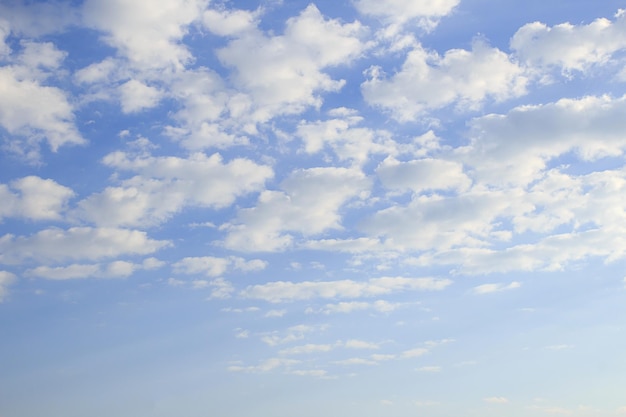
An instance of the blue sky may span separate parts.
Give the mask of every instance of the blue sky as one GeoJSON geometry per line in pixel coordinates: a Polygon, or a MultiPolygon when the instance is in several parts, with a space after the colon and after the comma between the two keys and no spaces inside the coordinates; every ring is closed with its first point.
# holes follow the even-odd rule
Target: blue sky
{"type": "Polygon", "coordinates": [[[435,417],[626,416],[626,271],[626,133],[626,13],[616,1],[358,0],[310,3],[297,1],[101,0],[53,2],[7,0],[0,6],[0,416],[110,416],[337,417],[416,416],[435,417]]]}

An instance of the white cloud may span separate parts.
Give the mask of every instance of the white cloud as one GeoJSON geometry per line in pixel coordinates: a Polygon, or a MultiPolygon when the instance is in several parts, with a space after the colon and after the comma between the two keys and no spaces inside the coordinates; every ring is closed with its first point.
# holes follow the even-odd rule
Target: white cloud
{"type": "Polygon", "coordinates": [[[216,277],[224,274],[230,262],[228,258],[204,257],[189,257],[183,259],[180,261],[173,264],[172,267],[175,273],[184,274],[200,274],[200,273],[216,277]]]}
{"type": "Polygon", "coordinates": [[[415,349],[411,349],[403,351],[401,355],[402,357],[407,359],[410,358],[420,357],[430,352],[429,351],[429,350],[425,348],[413,348],[415,349]]]}
{"type": "Polygon", "coordinates": [[[201,67],[175,75],[172,81],[169,94],[181,103],[180,109],[172,116],[178,124],[165,126],[165,134],[178,141],[184,147],[191,150],[200,150],[214,147],[219,148],[225,148],[236,145],[245,145],[250,142],[245,133],[256,132],[256,127],[249,125],[245,118],[248,114],[252,104],[251,99],[248,95],[227,88],[226,84],[216,72],[206,68],[201,67]]]}
{"type": "Polygon", "coordinates": [[[121,100],[121,108],[124,113],[131,113],[138,112],[145,109],[155,107],[158,103],[162,95],[162,93],[156,88],[145,84],[136,80],[130,80],[120,86],[119,89],[121,100]]]}
{"type": "Polygon", "coordinates": [[[511,47],[516,53],[520,60],[531,68],[544,71],[553,68],[561,69],[566,74],[575,71],[587,72],[591,66],[606,64],[617,52],[626,48],[626,16],[622,10],[616,14],[614,21],[604,18],[597,19],[586,25],[573,25],[569,23],[563,23],[550,27],[543,23],[539,22],[528,23],[520,28],[511,39],[511,47]]]}
{"type": "Polygon", "coordinates": [[[418,193],[429,190],[452,190],[465,191],[471,184],[471,180],[464,174],[462,165],[456,162],[430,158],[401,162],[389,156],[377,167],[376,172],[385,187],[394,190],[409,190],[418,193]]]}
{"type": "Polygon", "coordinates": [[[365,282],[361,282],[349,280],[329,281],[309,281],[297,282],[279,281],[249,286],[241,291],[241,295],[246,298],[259,299],[274,303],[286,302],[319,298],[354,298],[369,297],[396,292],[416,290],[429,291],[443,290],[453,282],[447,279],[421,278],[385,277],[369,279],[365,282]]]}
{"type": "Polygon", "coordinates": [[[64,266],[53,267],[47,266],[40,266],[25,271],[25,276],[55,280],[83,279],[92,278],[123,278],[132,275],[136,270],[145,269],[156,269],[155,263],[148,258],[141,265],[126,261],[114,261],[107,264],[72,264],[64,266]]]}
{"type": "Polygon", "coordinates": [[[79,279],[96,276],[101,272],[99,264],[73,264],[72,265],[61,267],[54,267],[40,266],[26,271],[25,276],[34,277],[56,280],[79,279]]]}
{"type": "Polygon", "coordinates": [[[283,317],[287,312],[287,310],[281,309],[282,310],[278,310],[272,309],[274,310],[270,310],[263,316],[270,318],[283,317]]]}
{"type": "Polygon", "coordinates": [[[486,99],[500,101],[526,93],[526,79],[523,75],[523,70],[503,52],[478,40],[473,43],[471,51],[456,49],[447,51],[443,57],[433,51],[428,51],[421,46],[417,46],[409,52],[400,70],[390,77],[386,76],[379,67],[371,67],[368,71],[368,78],[361,86],[363,96],[368,104],[379,107],[390,112],[394,118],[400,121],[412,121],[428,110],[441,108],[454,104],[457,108],[462,110],[479,108],[486,99]]]}
{"type": "Polygon", "coordinates": [[[16,276],[12,273],[7,271],[0,271],[0,303],[6,299],[8,295],[8,287],[13,284],[16,280],[16,276]]]}
{"type": "Polygon", "coordinates": [[[478,188],[457,196],[426,195],[416,196],[406,205],[394,204],[377,212],[361,223],[360,228],[371,236],[384,239],[384,247],[401,249],[430,250],[440,251],[457,246],[484,246],[484,240],[499,239],[499,235],[494,231],[495,227],[494,221],[500,216],[510,215],[520,211],[525,206],[516,204],[517,200],[510,195],[496,190],[482,190],[478,188]]]}
{"type": "Polygon", "coordinates": [[[202,20],[203,24],[213,33],[222,36],[233,36],[251,30],[256,29],[258,13],[245,10],[222,10],[208,9],[203,13],[202,20]]]}
{"type": "Polygon", "coordinates": [[[37,37],[49,34],[61,32],[70,25],[78,23],[80,18],[78,9],[72,6],[69,2],[63,1],[35,2],[11,1],[0,3],[0,16],[10,22],[11,30],[17,35],[29,37],[37,37]]]}
{"type": "Polygon", "coordinates": [[[137,156],[122,152],[116,152],[105,157],[103,161],[106,165],[122,171],[129,171],[138,175],[122,181],[120,187],[107,187],[104,191],[92,195],[78,203],[78,208],[74,214],[80,218],[101,225],[122,225],[126,226],[158,224],[166,220],[186,206],[217,208],[224,208],[231,204],[240,196],[261,189],[266,180],[274,176],[271,168],[243,158],[238,158],[224,163],[219,153],[208,156],[202,153],[194,153],[187,158],[171,157],[155,157],[144,155],[137,156]]]}
{"type": "Polygon", "coordinates": [[[85,23],[106,33],[103,39],[110,45],[118,49],[119,53],[130,61],[132,65],[140,69],[154,69],[179,70],[192,60],[192,55],[181,41],[187,32],[188,25],[201,17],[202,10],[207,2],[203,0],[161,0],[157,8],[150,0],[140,0],[129,2],[122,0],[87,0],[83,6],[83,15],[85,23]]]}
{"type": "Polygon", "coordinates": [[[74,227],[67,230],[56,228],[50,228],[42,230],[30,236],[16,236],[9,234],[0,237],[0,262],[7,264],[17,264],[29,260],[44,262],[62,262],[68,260],[79,260],[84,259],[91,260],[114,257],[122,255],[146,255],[170,245],[168,241],[150,239],[145,232],[135,230],[107,228],[74,227]]]}
{"type": "Polygon", "coordinates": [[[234,69],[234,81],[237,87],[252,97],[254,108],[252,118],[256,121],[265,121],[279,114],[287,114],[300,113],[308,107],[322,105],[319,93],[339,90],[345,82],[339,80],[334,80],[326,73],[322,71],[326,68],[344,65],[355,59],[365,50],[366,46],[360,39],[364,30],[358,22],[342,24],[339,20],[326,20],[315,6],[311,4],[297,16],[287,20],[284,35],[268,36],[259,31],[250,30],[242,33],[217,52],[218,57],[223,64],[234,69]]]}
{"type": "Polygon", "coordinates": [[[221,227],[228,232],[223,244],[228,248],[243,251],[275,251],[284,249],[293,243],[293,235],[286,232],[295,232],[307,236],[319,234],[327,230],[341,228],[339,209],[350,200],[357,197],[363,198],[369,195],[370,181],[360,170],[329,167],[296,170],[280,184],[283,191],[265,191],[261,193],[256,207],[239,210],[236,220],[221,227]]]}
{"type": "Polygon", "coordinates": [[[20,43],[22,50],[19,56],[17,56],[16,63],[19,65],[12,67],[18,74],[23,71],[35,78],[40,78],[44,79],[51,74],[44,73],[40,73],[40,70],[53,70],[59,68],[66,57],[68,53],[58,49],[55,45],[49,42],[38,42],[22,40],[20,43]]]}
{"type": "Polygon", "coordinates": [[[0,124],[9,134],[7,146],[9,150],[25,156],[29,159],[35,160],[39,158],[39,143],[45,141],[55,153],[61,146],[75,144],[84,144],[85,141],[74,124],[74,117],[73,108],[63,90],[55,87],[41,85],[37,80],[19,77],[20,68],[9,66],[0,67],[0,124]]]}
{"type": "Polygon", "coordinates": [[[508,290],[517,289],[521,287],[521,283],[515,281],[508,284],[500,283],[496,283],[484,284],[474,287],[473,291],[477,294],[486,294],[490,293],[506,291],[508,290]]]}
{"type": "Polygon", "coordinates": [[[470,123],[471,129],[471,145],[459,148],[457,152],[462,161],[471,166],[473,177],[482,183],[498,185],[507,184],[525,185],[538,178],[548,162],[553,158],[574,151],[582,161],[592,161],[607,156],[618,156],[623,154],[626,142],[623,132],[626,128],[626,121],[623,115],[626,110],[626,97],[615,98],[587,96],[579,99],[562,99],[554,103],[516,107],[507,114],[503,115],[493,114],[474,119],[470,123]]]}
{"type": "Polygon", "coordinates": [[[404,23],[410,20],[416,19],[419,25],[426,29],[432,29],[440,18],[449,14],[458,4],[461,0],[353,0],[355,6],[360,13],[373,16],[384,20],[389,23],[404,23]]]}
{"type": "Polygon", "coordinates": [[[397,143],[393,141],[389,132],[382,130],[376,130],[357,126],[363,121],[363,117],[357,115],[355,111],[344,108],[330,110],[329,115],[335,117],[324,121],[301,121],[297,127],[296,134],[304,143],[304,152],[311,154],[318,153],[330,148],[337,156],[340,161],[349,161],[357,166],[361,166],[368,161],[370,154],[384,154],[393,155],[398,153],[401,148],[397,143]]]}
{"type": "Polygon", "coordinates": [[[74,196],[74,192],[70,189],[61,185],[50,179],[44,179],[34,176],[30,176],[12,181],[7,188],[5,184],[0,184],[0,201],[2,201],[0,208],[0,220],[3,217],[20,217],[33,220],[57,220],[61,218],[67,207],[68,200],[74,196]]]}

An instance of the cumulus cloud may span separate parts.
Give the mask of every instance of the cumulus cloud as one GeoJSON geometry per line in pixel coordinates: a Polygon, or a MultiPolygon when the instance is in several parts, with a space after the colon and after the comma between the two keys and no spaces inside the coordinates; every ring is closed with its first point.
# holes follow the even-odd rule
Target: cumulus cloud
{"type": "Polygon", "coordinates": [[[256,207],[239,210],[236,220],[221,227],[228,233],[223,244],[228,248],[244,251],[281,251],[291,245],[294,238],[293,232],[308,236],[319,234],[327,230],[341,228],[339,209],[350,200],[356,198],[364,198],[369,195],[370,181],[360,170],[329,167],[296,170],[280,184],[283,191],[262,191],[256,207]]]}
{"type": "Polygon", "coordinates": [[[347,161],[361,167],[368,159],[371,154],[379,154],[396,155],[403,148],[393,141],[389,132],[362,127],[358,125],[363,121],[363,117],[358,115],[355,111],[345,108],[338,108],[330,111],[328,120],[312,121],[301,121],[297,127],[296,134],[304,143],[304,151],[309,154],[315,154],[330,149],[340,161],[347,161]]]}
{"type": "Polygon", "coordinates": [[[443,290],[453,282],[447,279],[421,278],[389,277],[373,278],[363,282],[349,280],[329,281],[308,281],[300,282],[278,281],[249,286],[241,291],[241,295],[246,298],[259,299],[273,303],[286,302],[319,298],[355,298],[370,297],[404,291],[434,291],[443,290]]]}
{"type": "Polygon", "coordinates": [[[67,28],[67,27],[80,21],[80,10],[70,3],[63,1],[35,2],[13,1],[9,1],[0,3],[0,16],[10,22],[11,30],[17,35],[36,38],[42,36],[60,32],[67,28]]]}
{"type": "Polygon", "coordinates": [[[134,230],[111,228],[72,227],[66,230],[58,228],[48,228],[29,236],[16,236],[9,234],[0,237],[0,263],[7,264],[17,264],[31,260],[39,262],[61,262],[69,260],[92,260],[115,257],[123,255],[147,255],[170,245],[167,241],[150,239],[145,232],[134,230]]]}
{"type": "Polygon", "coordinates": [[[622,116],[626,106],[626,97],[613,98],[609,96],[589,96],[578,99],[561,99],[553,103],[517,107],[505,114],[492,114],[471,120],[471,145],[458,149],[459,157],[472,167],[473,176],[479,181],[490,184],[517,184],[524,185],[536,179],[551,159],[569,152],[575,152],[582,161],[592,161],[608,156],[618,156],[623,154],[626,143],[622,133],[626,127],[626,121],[622,116]]]}
{"type": "Polygon", "coordinates": [[[68,200],[74,196],[74,192],[70,189],[61,185],[50,179],[45,179],[35,176],[30,176],[12,181],[8,186],[0,183],[0,201],[2,201],[0,208],[0,220],[3,217],[20,217],[32,220],[57,220],[62,218],[62,214],[66,211],[68,200]]]}
{"type": "Polygon", "coordinates": [[[6,130],[10,136],[7,141],[6,146],[12,151],[34,160],[39,159],[39,142],[46,142],[52,151],[56,151],[62,146],[84,144],[84,140],[74,123],[74,109],[64,91],[56,87],[43,85],[38,80],[20,73],[21,68],[12,66],[0,67],[0,126],[6,130]]]}
{"type": "Polygon", "coordinates": [[[420,115],[427,111],[454,105],[461,110],[478,109],[486,99],[500,101],[526,93],[526,79],[520,66],[513,62],[507,54],[478,40],[472,44],[472,50],[453,49],[440,56],[436,51],[428,51],[419,44],[409,51],[401,69],[391,76],[385,75],[380,67],[374,66],[367,71],[368,79],[360,86],[365,100],[369,104],[390,112],[393,117],[400,121],[414,121],[420,115]]]}
{"type": "Polygon", "coordinates": [[[229,206],[240,196],[261,189],[266,180],[273,176],[273,170],[265,165],[260,165],[248,159],[237,158],[225,163],[219,153],[208,156],[202,153],[194,153],[187,158],[171,157],[156,157],[145,155],[134,155],[123,152],[114,152],[103,159],[104,164],[122,171],[129,171],[137,175],[121,182],[120,187],[107,187],[104,191],[94,194],[79,202],[74,215],[80,218],[101,225],[119,225],[128,226],[157,224],[166,220],[186,206],[221,208],[229,206]]]}
{"type": "Polygon", "coordinates": [[[588,24],[574,25],[570,23],[563,23],[550,27],[540,22],[529,23],[521,27],[514,35],[511,40],[511,47],[522,62],[533,70],[542,72],[554,68],[559,69],[566,74],[576,71],[584,73],[594,66],[605,64],[618,52],[626,47],[626,16],[623,10],[619,10],[613,21],[605,18],[599,18],[588,24]]]}
{"type": "Polygon", "coordinates": [[[431,190],[452,190],[465,191],[471,184],[471,180],[463,171],[462,165],[457,162],[443,160],[430,158],[401,162],[389,156],[377,167],[376,172],[386,188],[403,191],[410,190],[416,193],[431,190]]]}
{"type": "Polygon", "coordinates": [[[256,29],[258,14],[260,13],[246,10],[229,10],[207,9],[202,16],[202,21],[205,27],[215,34],[222,36],[233,36],[249,30],[256,29]]]}
{"type": "Polygon", "coordinates": [[[143,70],[152,69],[181,70],[187,64],[192,61],[192,56],[187,48],[181,41],[187,32],[188,25],[199,19],[207,2],[203,0],[166,0],[159,3],[157,8],[152,2],[143,0],[128,2],[121,0],[87,0],[83,6],[83,17],[86,24],[105,33],[103,40],[113,47],[117,48],[119,54],[129,60],[133,66],[143,70]]]}
{"type": "Polygon", "coordinates": [[[311,4],[297,16],[287,20],[286,27],[283,35],[269,36],[258,30],[242,32],[216,53],[223,64],[234,69],[234,80],[236,87],[252,97],[254,107],[252,119],[256,121],[265,121],[279,114],[289,114],[298,113],[311,106],[321,106],[320,93],[339,90],[345,82],[341,80],[335,80],[322,70],[346,64],[358,57],[367,47],[360,39],[365,30],[358,22],[342,24],[339,20],[325,19],[317,8],[311,4]]]}
{"type": "Polygon", "coordinates": [[[150,86],[136,80],[130,80],[119,87],[121,99],[121,108],[124,113],[132,113],[156,106],[157,105],[162,94],[157,88],[150,86]]]}
{"type": "Polygon", "coordinates": [[[432,29],[437,23],[440,18],[449,14],[458,4],[460,0],[354,0],[353,2],[358,11],[363,14],[373,16],[382,19],[387,23],[404,23],[411,20],[416,20],[420,26],[426,29],[432,29]]]}
{"type": "Polygon", "coordinates": [[[385,247],[398,249],[429,250],[441,251],[455,247],[468,247],[483,246],[486,240],[499,240],[499,235],[495,230],[494,220],[501,216],[510,215],[522,210],[523,206],[517,206],[512,196],[502,192],[476,189],[457,196],[425,195],[415,197],[406,205],[394,204],[375,213],[361,224],[360,228],[369,235],[378,237],[384,240],[385,247]]]}

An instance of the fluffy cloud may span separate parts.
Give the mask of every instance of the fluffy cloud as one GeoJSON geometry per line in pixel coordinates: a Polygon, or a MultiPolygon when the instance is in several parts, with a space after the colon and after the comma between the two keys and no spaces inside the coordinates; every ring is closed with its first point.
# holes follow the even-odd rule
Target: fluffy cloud
{"type": "Polygon", "coordinates": [[[73,227],[67,230],[52,228],[42,230],[30,236],[16,236],[9,234],[0,237],[0,263],[9,264],[18,264],[22,262],[32,260],[42,262],[62,262],[68,260],[79,260],[83,259],[92,260],[115,257],[123,255],[144,255],[149,254],[169,245],[169,242],[150,239],[145,232],[124,229],[108,228],[73,227]]]}
{"type": "Polygon", "coordinates": [[[605,64],[619,51],[626,48],[626,15],[622,9],[616,15],[614,21],[604,18],[600,18],[586,25],[573,25],[569,23],[560,24],[550,27],[543,23],[535,22],[527,24],[520,28],[511,39],[511,47],[516,53],[520,60],[533,70],[545,71],[555,67],[566,73],[577,71],[586,72],[591,66],[605,64]]]}
{"type": "Polygon", "coordinates": [[[12,181],[9,186],[0,183],[0,201],[2,201],[0,208],[0,220],[3,217],[20,217],[33,220],[56,220],[60,219],[67,206],[68,200],[75,194],[72,190],[57,183],[50,179],[44,179],[34,176],[30,176],[12,181]]]}
{"type": "Polygon", "coordinates": [[[577,99],[562,99],[554,103],[516,107],[505,115],[493,114],[474,119],[471,123],[471,145],[457,150],[460,159],[472,167],[473,176],[482,183],[495,184],[516,184],[525,185],[536,179],[552,158],[574,151],[584,161],[592,161],[603,157],[622,155],[626,144],[626,140],[623,133],[626,128],[626,119],[622,116],[626,110],[626,97],[614,98],[607,96],[596,97],[590,96],[577,99]]]}
{"type": "Polygon", "coordinates": [[[274,303],[286,302],[319,298],[350,298],[373,297],[403,291],[432,291],[443,290],[453,282],[447,279],[421,278],[387,277],[370,279],[365,282],[361,282],[349,280],[329,281],[311,281],[297,282],[279,281],[250,286],[240,292],[244,298],[258,299],[274,303]]]}
{"type": "Polygon", "coordinates": [[[409,52],[400,70],[390,77],[385,75],[380,67],[371,67],[368,71],[368,78],[361,86],[363,96],[368,104],[379,107],[390,112],[393,117],[401,121],[409,121],[414,120],[425,111],[442,108],[453,104],[460,109],[476,109],[487,99],[501,101],[511,97],[519,96],[525,93],[526,79],[523,75],[523,69],[513,62],[507,54],[480,41],[474,41],[471,51],[457,49],[449,50],[442,56],[433,51],[429,51],[418,45],[409,52]]]}
{"type": "Polygon", "coordinates": [[[443,250],[459,246],[463,247],[483,246],[486,241],[497,240],[508,237],[508,233],[503,236],[497,229],[495,220],[502,216],[506,217],[523,210],[524,206],[517,204],[522,193],[515,194],[477,189],[457,196],[425,195],[416,197],[406,205],[394,204],[390,207],[380,210],[362,222],[360,227],[364,232],[384,240],[385,247],[403,250],[443,250]]]}
{"type": "Polygon", "coordinates": [[[221,227],[228,232],[223,244],[229,248],[246,251],[272,251],[285,249],[292,243],[293,235],[284,232],[295,232],[307,236],[318,234],[330,229],[337,229],[341,227],[339,209],[347,202],[356,197],[365,198],[369,193],[370,182],[361,171],[342,168],[313,168],[294,171],[288,178],[281,183],[281,188],[285,191],[265,191],[261,193],[256,207],[240,210],[235,221],[221,227]]]}
{"type": "Polygon", "coordinates": [[[298,113],[310,106],[318,106],[322,103],[319,93],[339,90],[343,85],[343,81],[333,80],[328,74],[323,72],[325,68],[343,65],[358,57],[367,47],[360,39],[363,29],[358,22],[343,24],[338,20],[326,20],[314,5],[309,5],[301,14],[288,20],[283,35],[268,36],[259,31],[247,31],[242,33],[217,52],[220,61],[225,65],[234,69],[234,80],[237,87],[251,96],[255,107],[253,119],[257,121],[265,121],[277,114],[287,114],[298,113]]]}
{"type": "Polygon", "coordinates": [[[256,21],[258,13],[245,10],[224,10],[208,9],[203,13],[202,20],[203,24],[214,34],[222,36],[233,36],[249,30],[256,29],[256,21]]]}
{"type": "Polygon", "coordinates": [[[225,163],[219,153],[208,156],[202,153],[192,154],[189,158],[169,157],[156,157],[145,155],[133,155],[122,152],[116,152],[105,157],[104,164],[122,171],[128,171],[138,174],[121,182],[121,187],[107,187],[104,191],[92,195],[78,203],[78,208],[75,215],[82,219],[88,220],[100,225],[145,225],[156,224],[166,220],[187,205],[199,207],[218,208],[226,207],[234,202],[237,197],[260,189],[268,178],[274,176],[271,168],[243,158],[237,158],[225,163]]]}
{"type": "Polygon", "coordinates": [[[133,66],[143,70],[152,69],[180,70],[192,60],[192,55],[182,43],[182,38],[187,32],[188,25],[199,19],[207,2],[203,0],[162,0],[156,8],[153,2],[145,0],[129,2],[121,0],[87,0],[83,7],[83,13],[84,21],[89,25],[106,33],[103,39],[110,45],[118,49],[119,54],[129,60],[133,66]]]}
{"type": "Polygon", "coordinates": [[[360,13],[380,18],[390,23],[403,23],[413,19],[417,19],[420,25],[427,29],[433,28],[436,24],[438,19],[449,14],[458,4],[460,0],[354,0],[354,5],[360,13]]]}
{"type": "Polygon", "coordinates": [[[14,274],[7,271],[0,271],[0,303],[4,301],[8,295],[8,287],[13,284],[17,280],[14,274]]]}
{"type": "Polygon", "coordinates": [[[144,109],[153,107],[157,105],[162,94],[159,90],[136,80],[130,80],[119,87],[121,99],[121,108],[124,113],[131,113],[140,111],[144,109]]]}
{"type": "Polygon", "coordinates": [[[313,154],[324,151],[328,148],[334,152],[340,161],[349,161],[358,166],[362,165],[367,162],[370,154],[388,154],[393,155],[398,153],[401,147],[391,139],[389,132],[382,130],[375,130],[358,126],[364,119],[353,110],[344,108],[332,109],[329,114],[332,118],[328,120],[311,122],[305,121],[300,122],[295,135],[303,140],[305,153],[313,154]]]}
{"type": "Polygon", "coordinates": [[[19,67],[7,66],[0,68],[0,126],[5,129],[10,135],[7,146],[13,151],[32,159],[38,159],[38,144],[43,141],[47,142],[53,151],[57,151],[59,147],[72,144],[84,144],[84,140],[74,124],[74,117],[73,108],[64,92],[59,88],[43,85],[37,80],[21,76],[19,67]]]}
{"type": "Polygon", "coordinates": [[[394,190],[409,190],[418,193],[429,190],[454,190],[465,191],[471,184],[471,180],[464,174],[462,165],[456,162],[434,159],[430,158],[403,162],[398,161],[391,157],[388,157],[377,167],[376,172],[385,187],[394,190]]]}

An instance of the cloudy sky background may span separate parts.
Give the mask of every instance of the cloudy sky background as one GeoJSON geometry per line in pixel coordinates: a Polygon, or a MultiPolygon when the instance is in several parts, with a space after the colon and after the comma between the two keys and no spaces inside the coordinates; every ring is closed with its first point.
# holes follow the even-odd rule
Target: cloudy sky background
{"type": "Polygon", "coordinates": [[[311,3],[297,1],[99,0],[51,2],[4,0],[0,10],[0,416],[216,416],[301,417],[448,416],[511,417],[564,415],[604,417],[626,415],[626,164],[626,12],[613,0],[352,0],[311,3]]]}

